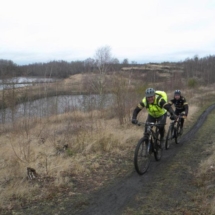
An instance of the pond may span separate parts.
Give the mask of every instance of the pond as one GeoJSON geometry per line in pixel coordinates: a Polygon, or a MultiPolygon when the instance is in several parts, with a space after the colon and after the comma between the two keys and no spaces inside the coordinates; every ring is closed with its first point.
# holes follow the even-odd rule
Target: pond
{"type": "Polygon", "coordinates": [[[30,102],[26,102],[18,105],[12,110],[9,108],[0,111],[0,123],[11,122],[23,117],[37,117],[41,118],[46,117],[57,114],[65,113],[74,110],[78,110],[87,111],[101,108],[105,108],[109,106],[113,103],[113,94],[106,94],[101,96],[99,95],[81,95],[57,96],[40,99],[30,102]]]}
{"type": "Polygon", "coordinates": [[[27,86],[31,86],[36,83],[48,83],[57,81],[58,79],[51,78],[37,77],[12,77],[14,78],[0,79],[0,90],[14,88],[24,87],[27,86]]]}

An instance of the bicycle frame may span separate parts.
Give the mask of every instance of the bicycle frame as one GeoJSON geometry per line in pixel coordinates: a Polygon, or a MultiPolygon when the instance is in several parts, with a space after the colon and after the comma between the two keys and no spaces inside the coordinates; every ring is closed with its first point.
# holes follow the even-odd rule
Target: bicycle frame
{"type": "Polygon", "coordinates": [[[178,133],[178,128],[181,128],[182,120],[184,118],[184,114],[182,113],[180,113],[177,118],[176,121],[176,136],[180,135],[178,133]]]}
{"type": "Polygon", "coordinates": [[[152,148],[152,152],[154,152],[155,146],[155,140],[159,140],[157,138],[156,132],[153,130],[154,124],[155,123],[147,123],[145,124],[146,126],[146,132],[148,136],[148,144],[149,142],[148,147],[149,150],[151,146],[152,148]]]}
{"type": "Polygon", "coordinates": [[[157,137],[159,136],[158,131],[159,128],[157,127],[161,126],[165,125],[165,124],[150,122],[140,122],[136,125],[142,126],[140,125],[145,125],[146,129],[147,138],[148,144],[148,153],[153,152],[155,153],[155,158],[156,160],[160,160],[160,158],[158,158],[156,150],[157,150],[157,141],[159,141],[161,140],[157,137]],[[153,130],[154,126],[156,129],[156,131],[153,130]]]}

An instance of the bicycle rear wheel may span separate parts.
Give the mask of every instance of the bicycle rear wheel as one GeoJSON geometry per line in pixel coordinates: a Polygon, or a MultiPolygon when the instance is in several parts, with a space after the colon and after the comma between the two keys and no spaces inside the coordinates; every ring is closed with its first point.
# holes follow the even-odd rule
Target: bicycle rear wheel
{"type": "Polygon", "coordinates": [[[153,139],[154,145],[154,156],[156,161],[159,161],[161,159],[162,155],[162,147],[160,137],[159,129],[156,129],[156,135],[154,139],[153,137],[154,141],[153,139]]]}
{"type": "Polygon", "coordinates": [[[180,143],[181,138],[182,134],[182,130],[181,125],[182,124],[178,123],[176,128],[175,129],[175,142],[176,144],[180,143]]]}
{"type": "Polygon", "coordinates": [[[141,139],[140,139],[136,147],[134,157],[134,163],[135,169],[139,175],[141,175],[145,173],[148,169],[150,161],[150,156],[148,144],[146,143],[149,141],[144,138],[143,138],[141,139]]]}
{"type": "Polygon", "coordinates": [[[166,136],[165,145],[165,149],[168,150],[170,146],[170,141],[172,137],[172,131],[171,133],[172,129],[171,125],[170,125],[166,136]]]}

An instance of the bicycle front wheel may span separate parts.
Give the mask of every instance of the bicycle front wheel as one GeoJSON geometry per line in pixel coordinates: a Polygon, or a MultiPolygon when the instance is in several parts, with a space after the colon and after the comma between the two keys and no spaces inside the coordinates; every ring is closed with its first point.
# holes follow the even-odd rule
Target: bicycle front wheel
{"type": "Polygon", "coordinates": [[[140,139],[136,147],[134,157],[134,163],[135,169],[139,175],[143,175],[148,169],[150,161],[150,156],[148,144],[148,140],[144,139],[146,138],[141,138],[143,139],[140,139]]]}
{"type": "Polygon", "coordinates": [[[177,145],[180,141],[182,133],[182,129],[180,124],[177,124],[177,127],[175,129],[175,142],[177,145]]]}
{"type": "Polygon", "coordinates": [[[162,149],[163,151],[162,147],[163,148],[160,137],[159,131],[157,128],[156,132],[156,136],[153,141],[154,145],[154,156],[156,161],[159,161],[161,159],[162,155],[162,149]]]}

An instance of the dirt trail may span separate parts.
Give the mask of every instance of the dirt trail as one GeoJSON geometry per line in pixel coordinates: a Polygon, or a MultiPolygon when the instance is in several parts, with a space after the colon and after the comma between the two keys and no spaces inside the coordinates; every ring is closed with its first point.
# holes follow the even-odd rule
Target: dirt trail
{"type": "MultiPolygon", "coordinates": [[[[81,212],[80,215],[112,215],[119,214],[129,201],[130,202],[140,189],[140,187],[147,186],[147,184],[152,183],[155,179],[164,166],[166,162],[170,162],[171,158],[174,157],[177,152],[177,148],[183,146],[181,145],[188,143],[189,140],[194,137],[194,136],[206,119],[208,114],[215,109],[215,104],[207,108],[201,115],[198,119],[194,126],[182,137],[181,141],[183,144],[180,144],[168,151],[165,151],[161,162],[157,162],[153,161],[151,162],[149,171],[141,177],[135,172],[132,172],[128,177],[123,180],[118,182],[113,186],[109,189],[103,190],[93,196],[90,203],[91,206],[86,209],[86,210],[81,212]]],[[[68,207],[67,214],[72,214],[72,207],[70,212],[68,207]]]]}

